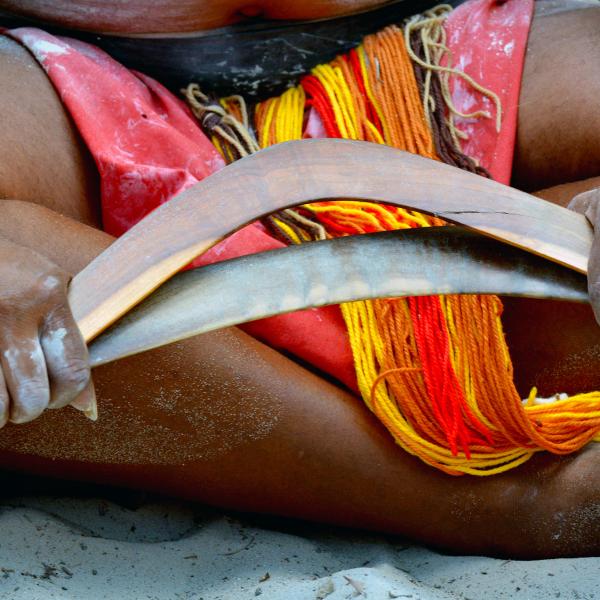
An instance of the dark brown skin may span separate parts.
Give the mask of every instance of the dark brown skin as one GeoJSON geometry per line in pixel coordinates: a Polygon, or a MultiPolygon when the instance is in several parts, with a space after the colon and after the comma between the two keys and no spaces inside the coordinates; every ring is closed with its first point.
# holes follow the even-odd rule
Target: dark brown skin
{"type": "Polygon", "coordinates": [[[53,262],[31,249],[0,238],[0,258],[2,286],[0,290],[0,391],[0,424],[28,422],[37,417],[47,408],[62,408],[72,402],[86,389],[85,398],[79,398],[78,405],[93,410],[95,405],[94,388],[91,382],[87,348],[72,316],[67,299],[68,275],[53,262]]]}
{"type": "MultiPolygon", "coordinates": [[[[431,469],[397,448],[384,428],[367,411],[360,400],[233,328],[201,336],[94,370],[100,417],[94,424],[71,410],[48,411],[27,425],[7,425],[0,433],[0,465],[34,472],[153,489],[237,509],[273,513],[397,533],[456,551],[528,558],[600,553],[599,486],[600,454],[596,445],[568,458],[538,455],[523,467],[493,478],[453,478],[431,469]]],[[[40,70],[26,52],[8,41],[0,54],[0,103],[13,117],[0,132],[0,162],[12,161],[0,179],[0,197],[25,199],[0,201],[0,237],[34,251],[73,275],[111,243],[111,238],[94,228],[97,203],[84,197],[92,167],[50,86],[36,90],[36,105],[45,111],[42,129],[39,113],[18,110],[28,99],[40,70]],[[63,162],[43,160],[64,148],[63,162]],[[30,149],[40,154],[39,162],[28,159],[30,149]]],[[[599,334],[589,307],[513,300],[506,305],[505,325],[521,391],[538,382],[542,392],[600,389],[599,334]]],[[[561,62],[574,40],[556,35],[561,26],[555,17],[548,17],[531,34],[530,47],[534,53],[549,28],[556,27],[553,52],[545,68],[561,74],[561,62]]],[[[531,127],[527,139],[520,137],[517,165],[530,164],[546,131],[541,120],[538,128],[531,127]]],[[[521,103],[543,112],[549,95],[533,82],[524,82],[521,103]]],[[[560,164],[560,182],[581,178],[578,165],[560,164]]],[[[569,187],[543,194],[564,203],[575,195],[569,187]]],[[[529,177],[544,187],[544,178],[532,165],[529,177]]],[[[590,143],[585,152],[597,155],[600,145],[590,143]]],[[[575,128],[578,124],[571,111],[564,111],[575,128]]],[[[565,94],[555,76],[554,92],[565,94]]],[[[600,18],[600,11],[585,11],[600,18]]]]}
{"type": "Polygon", "coordinates": [[[519,189],[530,191],[582,180],[600,175],[600,156],[598,141],[600,137],[600,121],[597,117],[597,99],[600,94],[600,75],[598,69],[600,62],[600,9],[584,9],[534,19],[529,38],[520,96],[516,154],[513,173],[513,185],[519,189]]]}
{"type": "Polygon", "coordinates": [[[579,194],[573,198],[568,207],[586,216],[590,223],[599,234],[595,236],[592,246],[588,266],[588,291],[596,319],[600,324],[600,187],[587,191],[579,194]]]}
{"type": "Polygon", "coordinates": [[[277,0],[179,0],[175,3],[171,0],[129,0],[125,3],[119,0],[81,0],[74,2],[67,0],[0,0],[0,8],[28,17],[70,28],[102,32],[137,33],[168,32],[174,33],[198,31],[231,25],[247,19],[259,17],[278,20],[308,20],[334,17],[370,9],[382,4],[388,0],[307,0],[288,2],[277,0]]]}

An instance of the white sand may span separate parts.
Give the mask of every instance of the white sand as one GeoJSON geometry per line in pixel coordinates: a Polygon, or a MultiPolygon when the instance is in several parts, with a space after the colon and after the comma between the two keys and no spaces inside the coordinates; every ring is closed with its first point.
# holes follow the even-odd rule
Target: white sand
{"type": "Polygon", "coordinates": [[[287,523],[260,526],[248,518],[233,517],[185,503],[145,504],[133,510],[101,499],[28,497],[9,501],[5,499],[0,506],[0,598],[14,600],[134,599],[237,600],[357,599],[386,600],[393,598],[424,600],[461,599],[484,600],[530,600],[555,598],[589,600],[600,598],[600,558],[575,559],[522,562],[473,557],[449,557],[379,536],[287,523]]]}

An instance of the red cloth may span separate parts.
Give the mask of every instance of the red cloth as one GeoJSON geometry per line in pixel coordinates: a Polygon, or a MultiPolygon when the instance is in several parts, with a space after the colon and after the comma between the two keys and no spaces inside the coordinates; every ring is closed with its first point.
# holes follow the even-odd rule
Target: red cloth
{"type": "MultiPolygon", "coordinates": [[[[118,237],[155,208],[225,165],[222,158],[198,126],[186,105],[153,79],[125,68],[97,47],[69,38],[53,36],[36,28],[18,28],[5,33],[28,48],[45,70],[70,114],[96,162],[101,178],[101,198],[104,229],[118,237]]],[[[330,374],[350,387],[356,388],[354,367],[346,330],[338,306],[312,309],[245,324],[242,329],[273,347],[287,351],[330,374]]],[[[195,261],[196,266],[285,246],[258,225],[251,225],[237,232],[195,261]]]]}
{"type": "MultiPolygon", "coordinates": [[[[53,36],[35,28],[21,28],[4,32],[28,48],[45,70],[74,121],[97,164],[101,179],[101,196],[104,228],[113,235],[121,235],[159,205],[224,166],[222,158],[199,128],[185,105],[155,80],[123,67],[98,48],[70,38],[53,36]]],[[[461,124],[471,136],[465,151],[479,159],[501,181],[508,181],[516,126],[517,103],[522,66],[533,0],[510,0],[504,3],[487,0],[472,0],[453,12],[447,21],[450,44],[457,62],[485,86],[493,89],[501,96],[504,109],[503,129],[498,136],[490,120],[481,119],[461,124]]],[[[338,306],[297,312],[247,324],[243,329],[272,346],[289,352],[325,371],[353,389],[357,388],[353,360],[345,327],[338,306]]],[[[283,246],[260,226],[252,225],[237,232],[195,261],[196,266],[283,246]]],[[[466,111],[480,103],[488,109],[486,99],[463,89],[459,81],[455,86],[455,102],[466,111]]],[[[321,130],[312,110],[308,135],[319,136],[321,130]]]]}
{"type": "Polygon", "coordinates": [[[445,25],[449,47],[454,58],[453,66],[466,73],[483,86],[495,92],[500,99],[502,110],[502,125],[500,131],[496,131],[496,111],[493,101],[475,90],[460,77],[452,78],[452,97],[457,109],[465,115],[483,109],[493,116],[489,119],[457,119],[457,125],[470,137],[463,144],[464,153],[480,162],[490,173],[493,179],[506,184],[510,183],[516,133],[520,87],[526,47],[535,0],[472,0],[457,7],[448,18],[445,25]]]}

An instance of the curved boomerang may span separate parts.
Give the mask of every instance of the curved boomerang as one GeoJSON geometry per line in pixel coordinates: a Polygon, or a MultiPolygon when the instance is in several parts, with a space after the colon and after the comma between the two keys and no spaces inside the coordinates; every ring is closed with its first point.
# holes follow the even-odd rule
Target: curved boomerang
{"type": "Polygon", "coordinates": [[[157,209],[116,241],[73,279],[69,297],[73,312],[86,341],[91,340],[185,265],[232,232],[265,215],[284,208],[323,199],[348,198],[377,201],[410,208],[438,216],[448,221],[465,225],[484,234],[571,268],[585,274],[592,237],[591,228],[582,216],[506,186],[444,164],[378,144],[334,139],[314,139],[279,144],[236,162],[200,182],[157,209]]]}
{"type": "Polygon", "coordinates": [[[90,346],[91,365],[95,366],[215,329],[295,310],[358,299],[454,293],[500,294],[550,298],[583,302],[587,300],[586,278],[575,271],[459,227],[435,227],[354,236],[301,245],[237,258],[177,274],[100,336],[90,346]]]}

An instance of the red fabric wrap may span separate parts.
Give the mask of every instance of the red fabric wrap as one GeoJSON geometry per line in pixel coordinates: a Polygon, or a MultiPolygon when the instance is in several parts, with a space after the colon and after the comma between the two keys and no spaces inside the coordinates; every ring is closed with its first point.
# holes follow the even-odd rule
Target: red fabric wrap
{"type": "Polygon", "coordinates": [[[492,118],[466,119],[458,118],[457,125],[469,136],[462,146],[464,153],[475,159],[490,172],[493,179],[506,184],[510,182],[517,123],[519,95],[526,47],[534,5],[533,0],[472,0],[461,5],[452,12],[445,24],[449,47],[454,58],[453,66],[466,73],[481,85],[497,94],[502,107],[502,125],[500,131],[496,130],[496,110],[492,100],[475,90],[461,78],[454,77],[452,83],[452,96],[457,110],[466,114],[481,110],[489,112],[492,118]]]}

